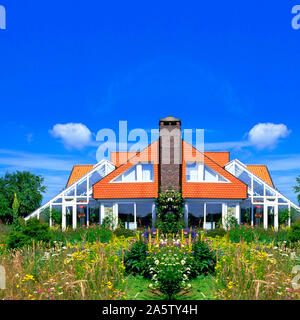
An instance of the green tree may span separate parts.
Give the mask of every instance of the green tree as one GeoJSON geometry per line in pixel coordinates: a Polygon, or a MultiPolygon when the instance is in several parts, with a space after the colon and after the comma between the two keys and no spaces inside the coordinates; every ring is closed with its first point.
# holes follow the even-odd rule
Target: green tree
{"type": "Polygon", "coordinates": [[[12,207],[13,213],[13,229],[14,231],[18,231],[20,230],[20,226],[18,218],[18,210],[20,205],[18,200],[17,197],[16,192],[14,195],[14,199],[12,207]]]}
{"type": "Polygon", "coordinates": [[[47,187],[43,186],[44,178],[40,176],[38,176],[26,171],[18,171],[14,173],[6,173],[4,177],[0,178],[0,219],[4,221],[11,222],[13,221],[13,209],[12,207],[14,199],[14,194],[16,194],[19,202],[18,214],[20,217],[24,217],[38,208],[41,204],[42,198],[43,198],[42,193],[46,192],[46,188],[47,187]]]}
{"type": "Polygon", "coordinates": [[[296,181],[298,185],[293,187],[294,188],[294,192],[297,194],[299,205],[300,203],[300,174],[297,178],[296,176],[296,181]]]}

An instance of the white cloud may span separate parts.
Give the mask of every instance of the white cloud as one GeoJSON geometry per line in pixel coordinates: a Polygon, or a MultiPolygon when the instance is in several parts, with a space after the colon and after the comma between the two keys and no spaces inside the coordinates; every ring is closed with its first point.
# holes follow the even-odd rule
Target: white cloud
{"type": "Polygon", "coordinates": [[[234,150],[238,151],[246,147],[255,147],[260,150],[265,149],[273,149],[277,144],[281,138],[285,138],[289,135],[291,131],[284,124],[262,123],[257,124],[245,135],[244,140],[236,141],[219,142],[211,143],[205,143],[205,150],[212,150],[216,151],[221,150],[234,150]]]}
{"type": "Polygon", "coordinates": [[[56,138],[60,138],[67,149],[71,149],[74,148],[79,150],[82,149],[90,144],[92,140],[92,134],[91,132],[84,124],[80,123],[68,123],[66,124],[56,124],[50,132],[52,136],[56,138]]]}
{"type": "Polygon", "coordinates": [[[260,123],[256,125],[249,131],[248,135],[248,139],[251,144],[259,149],[263,149],[267,148],[269,149],[273,149],[279,141],[280,138],[284,138],[288,136],[290,132],[292,131],[288,130],[287,126],[283,124],[264,123],[260,123]]]}

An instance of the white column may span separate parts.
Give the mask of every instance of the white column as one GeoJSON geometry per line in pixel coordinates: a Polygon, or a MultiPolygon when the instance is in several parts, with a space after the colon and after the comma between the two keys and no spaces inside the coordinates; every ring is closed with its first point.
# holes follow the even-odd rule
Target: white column
{"type": "Polygon", "coordinates": [[[238,222],[239,226],[241,222],[241,216],[240,203],[238,203],[240,202],[236,203],[236,218],[238,222]]]}
{"type": "MultiPolygon", "coordinates": [[[[89,210],[89,206],[87,203],[87,226],[89,226],[89,218],[90,220],[89,213],[90,213],[89,210]]],[[[88,197],[88,199],[89,199],[89,198],[88,197]]]]}
{"type": "Polygon", "coordinates": [[[226,228],[225,223],[226,219],[228,216],[227,207],[227,203],[222,203],[222,225],[225,229],[226,228]]]}
{"type": "Polygon", "coordinates": [[[99,226],[101,223],[101,205],[100,203],[99,210],[99,226]]]}
{"type": "Polygon", "coordinates": [[[118,225],[118,203],[114,203],[113,206],[113,214],[115,226],[114,228],[116,229],[118,225]]]}
{"type": "Polygon", "coordinates": [[[64,203],[62,205],[62,230],[65,230],[66,228],[66,207],[64,203]]]}
{"type": "Polygon", "coordinates": [[[72,225],[73,229],[76,229],[77,225],[77,205],[73,205],[72,208],[72,225]]]}
{"type": "Polygon", "coordinates": [[[265,229],[269,228],[268,227],[268,210],[267,205],[264,200],[263,216],[264,226],[265,229]]]}
{"type": "Polygon", "coordinates": [[[134,209],[134,229],[137,229],[136,216],[136,202],[133,203],[134,209]]]}
{"type": "Polygon", "coordinates": [[[156,210],[155,203],[153,203],[152,206],[152,226],[153,228],[155,223],[156,217],[156,210]]]}
{"type": "Polygon", "coordinates": [[[206,201],[204,204],[204,216],[203,229],[207,228],[206,227],[206,201]]]}
{"type": "Polygon", "coordinates": [[[138,181],[142,181],[142,166],[141,164],[137,164],[136,168],[137,172],[136,170],[137,178],[138,181]]]}
{"type": "Polygon", "coordinates": [[[274,227],[275,231],[278,231],[279,218],[278,215],[278,202],[274,207],[274,227]]]}
{"type": "Polygon", "coordinates": [[[200,163],[199,162],[198,169],[198,181],[202,181],[204,178],[204,164],[200,163]]]}
{"type": "Polygon", "coordinates": [[[49,208],[50,210],[49,224],[50,228],[52,225],[52,205],[51,203],[49,208]]]}
{"type": "Polygon", "coordinates": [[[291,225],[291,206],[289,201],[288,206],[289,214],[288,223],[289,228],[291,225]]]}
{"type": "Polygon", "coordinates": [[[253,203],[251,203],[251,225],[253,228],[254,224],[254,212],[253,203]]]}
{"type": "Polygon", "coordinates": [[[100,205],[100,223],[102,226],[103,220],[105,217],[104,218],[105,210],[104,205],[102,202],[100,205]]]}
{"type": "Polygon", "coordinates": [[[186,203],[185,202],[184,209],[184,219],[186,227],[188,227],[188,212],[189,212],[188,208],[188,204],[186,203]]]}

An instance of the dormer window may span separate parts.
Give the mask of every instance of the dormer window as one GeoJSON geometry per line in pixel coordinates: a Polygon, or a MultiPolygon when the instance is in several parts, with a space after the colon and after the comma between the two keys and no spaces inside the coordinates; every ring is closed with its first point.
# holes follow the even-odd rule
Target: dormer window
{"type": "Polygon", "coordinates": [[[138,163],[120,175],[111,182],[153,182],[154,180],[154,170],[153,163],[138,163]]]}
{"type": "Polygon", "coordinates": [[[216,172],[203,163],[201,162],[194,162],[192,163],[187,163],[186,166],[186,181],[189,182],[227,182],[229,181],[216,172]]]}

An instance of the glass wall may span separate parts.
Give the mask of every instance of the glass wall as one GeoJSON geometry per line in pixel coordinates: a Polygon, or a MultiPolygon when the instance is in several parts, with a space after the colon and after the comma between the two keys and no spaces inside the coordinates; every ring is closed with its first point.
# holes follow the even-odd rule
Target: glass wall
{"type": "Polygon", "coordinates": [[[203,228],[204,218],[204,203],[203,203],[192,202],[188,204],[188,225],[190,226],[194,226],[198,227],[203,228]]]}
{"type": "Polygon", "coordinates": [[[266,228],[268,227],[272,227],[276,230],[281,225],[291,224],[293,214],[289,219],[289,212],[295,211],[299,213],[300,209],[297,205],[288,199],[276,189],[247,169],[249,168],[238,160],[234,160],[224,168],[248,185],[248,199],[243,202],[241,208],[241,222],[248,223],[249,221],[249,217],[251,217],[251,224],[266,228]],[[253,222],[252,219],[252,209],[253,211],[253,222]],[[266,217],[263,216],[265,212],[266,217]],[[267,222],[265,225],[263,221],[267,222]],[[278,215],[274,214],[278,212],[278,215]]]}
{"type": "Polygon", "coordinates": [[[213,204],[207,203],[206,206],[206,225],[203,227],[206,229],[213,229],[222,225],[222,204],[213,204]]]}
{"type": "Polygon", "coordinates": [[[118,206],[118,226],[122,228],[123,227],[127,229],[135,229],[134,209],[134,204],[132,203],[119,203],[118,206]]]}
{"type": "Polygon", "coordinates": [[[111,203],[104,203],[102,204],[101,217],[101,224],[111,223],[115,225],[114,226],[116,225],[117,221],[115,221],[113,211],[113,204],[111,203]]]}
{"type": "Polygon", "coordinates": [[[255,225],[259,227],[263,227],[263,210],[264,206],[262,205],[255,205],[253,206],[254,220],[254,225],[255,225]]]}
{"type": "Polygon", "coordinates": [[[251,223],[251,218],[252,220],[251,213],[251,206],[252,208],[251,202],[248,198],[241,203],[241,222],[242,224],[246,224],[250,225],[251,223]]]}
{"type": "Polygon", "coordinates": [[[44,209],[52,206],[53,210],[59,209],[60,218],[59,220],[55,213],[56,218],[53,224],[56,224],[60,220],[60,225],[64,228],[77,225],[79,226],[83,225],[87,225],[87,218],[90,216],[89,222],[94,223],[99,223],[99,209],[100,203],[96,200],[93,199],[93,193],[92,186],[99,181],[105,176],[114,170],[115,166],[110,162],[106,160],[101,160],[98,164],[93,167],[88,173],[63,190],[52,199],[26,217],[25,221],[31,218],[41,216],[42,212],[42,218],[46,219],[45,213],[44,209]],[[73,213],[76,220],[73,222],[73,213]],[[87,210],[89,207],[89,213],[87,210]]]}
{"type": "Polygon", "coordinates": [[[68,228],[72,228],[73,226],[73,206],[68,206],[65,208],[66,212],[66,227],[68,228]]]}
{"type": "Polygon", "coordinates": [[[268,205],[267,207],[268,223],[268,227],[273,227],[274,229],[274,216],[275,210],[274,206],[272,206],[268,205]]]}
{"type": "Polygon", "coordinates": [[[153,223],[152,218],[152,206],[153,206],[152,202],[146,203],[141,203],[137,202],[136,205],[136,216],[137,228],[144,228],[142,229],[149,227],[151,228],[153,223]]]}
{"type": "Polygon", "coordinates": [[[96,208],[91,207],[89,210],[89,223],[90,225],[95,224],[99,224],[100,222],[100,212],[99,207],[94,207],[96,208]]]}
{"type": "Polygon", "coordinates": [[[61,225],[62,221],[62,205],[52,205],[52,224],[53,226],[60,225],[61,225]]]}
{"type": "Polygon", "coordinates": [[[77,227],[80,227],[87,226],[87,206],[85,205],[80,205],[82,204],[78,205],[77,206],[77,227]]]}

